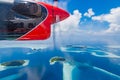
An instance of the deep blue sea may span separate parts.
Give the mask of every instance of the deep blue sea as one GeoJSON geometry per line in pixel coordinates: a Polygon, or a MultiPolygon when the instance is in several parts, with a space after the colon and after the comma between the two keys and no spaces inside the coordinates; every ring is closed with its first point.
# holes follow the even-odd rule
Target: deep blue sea
{"type": "Polygon", "coordinates": [[[38,44],[36,44],[40,46],[34,46],[33,44],[29,44],[27,47],[26,44],[22,44],[22,46],[12,46],[15,45],[14,42],[10,44],[4,43],[3,44],[5,45],[1,45],[0,50],[0,80],[120,80],[120,46],[107,46],[103,44],[97,43],[99,44],[93,44],[89,45],[85,44],[72,44],[55,47],[44,45],[38,44]],[[2,66],[1,64],[7,62],[15,61],[18,60],[23,60],[26,62],[22,65],[18,66],[2,66]],[[50,60],[55,57],[60,57],[64,59],[66,60],[64,61],[57,60],[52,64],[51,65],[50,60]]]}

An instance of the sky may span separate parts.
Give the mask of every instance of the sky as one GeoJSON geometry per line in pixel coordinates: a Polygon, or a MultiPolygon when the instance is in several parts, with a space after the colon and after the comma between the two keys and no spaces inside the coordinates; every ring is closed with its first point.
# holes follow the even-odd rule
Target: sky
{"type": "Polygon", "coordinates": [[[111,8],[114,8],[120,6],[120,1],[118,0],[89,0],[91,1],[85,0],[74,0],[76,1],[72,0],[69,0],[68,5],[68,10],[71,12],[76,9],[80,10],[80,12],[84,13],[90,8],[91,8],[96,12],[96,16],[97,15],[104,13],[108,13],[111,8]]]}
{"type": "MultiPolygon", "coordinates": [[[[119,32],[120,28],[120,23],[119,25],[120,18],[119,20],[120,16],[120,1],[118,0],[93,0],[87,1],[89,0],[65,0],[67,1],[60,0],[62,1],[59,0],[60,2],[64,1],[62,2],[66,4],[65,10],[66,8],[68,12],[77,17],[79,17],[79,22],[78,26],[83,30],[88,30],[97,31],[106,30],[108,32],[115,32],[113,31],[119,32]],[[80,14],[81,16],[80,18],[79,16],[80,14]],[[78,13],[78,16],[77,15],[78,13]]],[[[78,22],[77,20],[76,22],[78,22]]]]}
{"type": "MultiPolygon", "coordinates": [[[[62,36],[63,41],[69,42],[69,40],[73,39],[73,42],[76,42],[88,40],[95,40],[93,41],[103,40],[109,43],[113,43],[117,44],[119,43],[120,45],[120,0],[59,0],[59,7],[64,9],[70,13],[70,17],[63,21],[56,24],[56,36],[58,33],[58,37],[59,41],[61,38],[62,36]],[[111,40],[113,41],[108,41],[111,40]],[[61,34],[61,37],[60,36],[61,34]]],[[[43,1],[48,3],[53,4],[53,0],[36,0],[39,1],[43,1]]],[[[50,39],[52,37],[51,35],[50,39]]]]}
{"type": "MultiPolygon", "coordinates": [[[[59,31],[63,31],[64,36],[65,35],[69,35],[69,39],[68,37],[69,40],[72,35],[72,38],[74,36],[75,41],[77,40],[79,41],[83,39],[83,40],[88,39],[88,40],[92,39],[97,40],[103,40],[103,39],[109,43],[116,43],[116,44],[120,43],[120,25],[120,0],[59,0],[59,7],[61,7],[66,10],[70,13],[70,17],[63,21],[58,24],[57,30],[59,31]],[[108,41],[111,40],[113,41],[108,41]]],[[[52,1],[53,0],[48,0],[48,2],[52,1]]]]}

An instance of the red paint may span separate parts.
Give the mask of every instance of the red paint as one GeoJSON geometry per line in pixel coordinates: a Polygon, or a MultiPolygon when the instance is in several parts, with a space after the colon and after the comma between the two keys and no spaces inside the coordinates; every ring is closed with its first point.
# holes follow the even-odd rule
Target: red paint
{"type": "Polygon", "coordinates": [[[44,6],[44,8],[45,6],[48,11],[48,14],[45,20],[38,25],[33,29],[24,35],[17,39],[18,40],[44,40],[49,38],[51,33],[51,24],[55,23],[56,21],[57,23],[56,19],[56,15],[59,16],[59,21],[61,21],[67,18],[68,16],[69,18],[69,13],[64,10],[54,6],[41,2],[36,3],[39,4],[40,4],[44,6]]]}

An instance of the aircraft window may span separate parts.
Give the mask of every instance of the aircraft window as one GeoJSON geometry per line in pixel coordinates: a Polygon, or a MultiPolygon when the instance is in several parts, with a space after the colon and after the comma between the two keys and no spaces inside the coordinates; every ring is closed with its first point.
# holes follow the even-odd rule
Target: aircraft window
{"type": "Polygon", "coordinates": [[[29,23],[28,26],[28,28],[33,28],[34,27],[33,23],[29,23]]]}
{"type": "MultiPolygon", "coordinates": [[[[0,39],[15,39],[23,35],[31,30],[35,27],[45,19],[47,15],[47,10],[44,6],[37,4],[29,2],[24,3],[23,1],[23,3],[19,3],[14,5],[12,9],[14,11],[13,13],[16,18],[11,19],[13,18],[8,19],[10,20],[4,21],[4,25],[2,21],[2,24],[1,23],[0,25],[2,25],[2,26],[0,30],[1,31],[0,36],[4,36],[2,37],[0,37],[0,39]],[[32,20],[32,18],[38,18],[37,20],[35,19],[32,20]],[[25,22],[20,20],[22,20],[22,19],[26,20],[25,22]],[[24,16],[25,18],[25,19],[23,18],[24,16]]],[[[12,17],[10,16],[9,16],[7,17],[12,17]]]]}
{"type": "Polygon", "coordinates": [[[42,13],[41,8],[44,8],[42,6],[36,3],[28,2],[24,2],[22,3],[16,4],[12,9],[16,12],[25,16],[31,17],[35,18],[33,17],[40,17],[42,13]]]}
{"type": "Polygon", "coordinates": [[[37,4],[33,3],[28,3],[27,5],[27,9],[28,9],[30,14],[33,14],[37,12],[38,11],[38,7],[37,4]]]}

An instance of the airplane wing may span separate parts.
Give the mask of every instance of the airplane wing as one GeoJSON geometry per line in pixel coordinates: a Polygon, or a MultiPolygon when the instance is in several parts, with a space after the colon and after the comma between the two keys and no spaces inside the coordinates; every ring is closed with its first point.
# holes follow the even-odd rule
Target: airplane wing
{"type": "Polygon", "coordinates": [[[70,15],[67,12],[59,8],[48,4],[43,2],[32,2],[24,1],[22,2],[16,3],[12,5],[13,6],[8,9],[7,10],[6,6],[9,7],[5,4],[4,6],[6,7],[1,7],[5,9],[0,9],[1,10],[3,10],[6,11],[3,13],[0,15],[0,24],[2,23],[2,25],[0,25],[0,35],[0,39],[8,40],[12,39],[11,40],[15,39],[16,40],[44,40],[49,38],[51,33],[51,24],[56,23],[54,22],[59,22],[57,21],[56,20],[56,16],[59,16],[60,20],[58,21],[61,21],[67,18],[70,15]],[[10,14],[7,14],[5,13],[6,12],[9,13],[10,14]],[[2,18],[1,17],[5,17],[4,19],[2,18]],[[7,15],[4,15],[4,13],[6,14],[7,15]],[[10,12],[7,12],[8,11],[10,12]]]}

